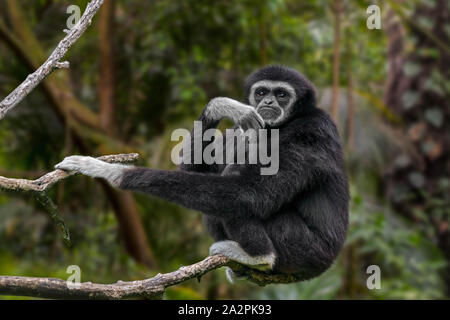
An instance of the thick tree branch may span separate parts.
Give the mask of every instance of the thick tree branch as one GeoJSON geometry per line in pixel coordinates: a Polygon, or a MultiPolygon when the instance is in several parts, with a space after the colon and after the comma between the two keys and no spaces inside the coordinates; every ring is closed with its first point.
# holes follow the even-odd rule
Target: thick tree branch
{"type": "Polygon", "coordinates": [[[166,288],[186,281],[193,278],[199,278],[208,272],[226,265],[230,265],[233,269],[244,273],[247,279],[260,285],[264,285],[270,283],[286,283],[300,280],[299,275],[283,275],[281,274],[273,275],[250,269],[229,260],[223,255],[207,256],[204,260],[191,265],[182,267],[175,271],[164,274],[159,274],[155,277],[143,280],[125,282],[119,281],[113,284],[99,284],[87,282],[80,283],[78,287],[74,287],[72,283],[70,289],[66,281],[60,279],[50,278],[23,277],[13,276],[0,276],[0,294],[4,295],[27,296],[56,299],[120,299],[135,298],[160,299],[166,288]]]}
{"type": "Polygon", "coordinates": [[[84,13],[77,24],[68,32],[66,36],[59,44],[44,64],[33,73],[28,76],[25,81],[6,97],[0,104],[0,120],[13,108],[47,76],[51,73],[53,69],[64,66],[64,68],[67,64],[59,61],[64,57],[68,50],[80,37],[91,23],[92,19],[102,5],[104,0],[92,0],[88,4],[84,13]]]}
{"type": "Polygon", "coordinates": [[[183,282],[195,277],[199,277],[212,270],[221,267],[228,261],[226,257],[217,255],[208,257],[202,261],[192,265],[181,268],[173,272],[158,275],[152,278],[144,280],[127,282],[118,281],[116,284],[97,284],[88,282],[80,283],[78,288],[73,287],[69,288],[66,281],[60,279],[8,276],[0,276],[0,294],[8,295],[31,296],[43,298],[70,299],[108,299],[145,298],[160,298],[167,287],[183,282]]]}

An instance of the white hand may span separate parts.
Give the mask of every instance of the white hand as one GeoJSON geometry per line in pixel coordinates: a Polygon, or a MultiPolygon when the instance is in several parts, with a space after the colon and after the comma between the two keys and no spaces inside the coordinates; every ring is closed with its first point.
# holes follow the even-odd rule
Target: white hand
{"type": "Polygon", "coordinates": [[[85,156],[69,156],[55,166],[56,169],[58,169],[77,172],[91,177],[103,178],[109,181],[112,185],[116,186],[120,185],[120,181],[124,170],[131,167],[117,164],[110,164],[100,160],[91,157],[85,156]]]}
{"type": "Polygon", "coordinates": [[[54,166],[56,167],[54,168],[69,171],[74,171],[88,176],[95,177],[99,177],[99,171],[102,171],[103,168],[108,166],[109,164],[91,157],[83,156],[68,156],[61,162],[54,166]]]}
{"type": "Polygon", "coordinates": [[[264,127],[264,121],[260,115],[256,111],[253,107],[244,104],[232,99],[224,97],[219,97],[211,100],[208,104],[206,108],[206,116],[214,120],[220,120],[224,118],[228,118],[232,120],[235,124],[240,126],[244,131],[250,128],[257,129],[264,127]]]}

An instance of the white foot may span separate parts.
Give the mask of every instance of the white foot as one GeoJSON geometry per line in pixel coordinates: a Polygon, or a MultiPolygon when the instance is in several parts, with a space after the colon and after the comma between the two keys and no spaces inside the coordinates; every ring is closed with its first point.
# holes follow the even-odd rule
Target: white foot
{"type": "Polygon", "coordinates": [[[210,248],[210,255],[221,254],[227,257],[232,260],[256,269],[264,271],[272,270],[275,263],[275,254],[271,253],[266,255],[256,256],[251,256],[247,254],[237,242],[229,240],[215,242],[210,248]]]}

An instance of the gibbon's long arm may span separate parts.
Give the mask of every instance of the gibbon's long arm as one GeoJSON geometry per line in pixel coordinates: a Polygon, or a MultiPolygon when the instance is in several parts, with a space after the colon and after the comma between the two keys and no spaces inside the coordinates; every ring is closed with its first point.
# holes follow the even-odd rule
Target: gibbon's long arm
{"type": "Polygon", "coordinates": [[[73,156],[65,158],[56,168],[71,171],[76,171],[89,176],[105,178],[113,185],[122,189],[138,191],[154,195],[192,209],[201,211],[206,214],[218,216],[249,215],[266,218],[272,213],[277,211],[283,203],[287,203],[296,195],[307,187],[312,187],[312,182],[319,183],[332,173],[334,160],[326,151],[307,146],[301,147],[298,142],[293,141],[280,151],[280,164],[278,173],[274,175],[260,175],[260,165],[243,165],[239,175],[224,175],[176,170],[171,171],[111,164],[89,157],[73,156]]]}
{"type": "Polygon", "coordinates": [[[333,160],[326,153],[319,150],[305,150],[298,154],[298,143],[297,150],[293,152],[289,147],[280,152],[280,165],[278,173],[274,175],[260,175],[260,165],[245,165],[238,175],[225,175],[180,171],[171,171],[143,168],[134,168],[124,170],[118,186],[122,189],[144,192],[210,215],[221,216],[227,216],[236,215],[241,217],[245,215],[256,216],[263,219],[267,218],[271,213],[278,211],[283,204],[288,203],[295,196],[307,187],[313,187],[312,182],[320,183],[321,179],[325,179],[333,173],[326,171],[333,170],[333,160]]]}

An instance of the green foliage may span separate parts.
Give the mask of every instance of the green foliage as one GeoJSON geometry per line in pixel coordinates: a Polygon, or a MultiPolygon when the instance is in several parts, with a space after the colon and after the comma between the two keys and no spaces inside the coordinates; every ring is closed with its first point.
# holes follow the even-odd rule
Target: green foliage
{"type": "MultiPolygon", "coordinates": [[[[316,84],[321,100],[332,83],[333,17],[329,1],[265,0],[209,0],[163,1],[117,0],[116,28],[112,34],[115,49],[117,88],[115,92],[117,135],[126,144],[139,147],[151,156],[144,162],[153,167],[172,169],[170,134],[174,128],[190,128],[210,98],[224,95],[243,100],[242,84],[247,74],[265,63],[286,64],[302,72],[316,84]]],[[[346,157],[352,188],[351,218],[348,238],[341,255],[332,268],[319,277],[306,282],[286,285],[272,285],[260,288],[242,281],[232,287],[226,281],[223,270],[214,271],[204,276],[199,284],[195,279],[168,290],[164,299],[246,298],[271,299],[340,299],[353,298],[370,299],[445,298],[441,274],[445,261],[434,242],[427,212],[443,221],[450,218],[448,197],[450,181],[442,179],[439,197],[424,194],[426,208],[411,213],[419,222],[407,222],[385,204],[379,192],[383,187],[382,173],[390,163],[384,152],[391,148],[397,153],[396,136],[387,134],[381,123],[397,119],[381,99],[386,78],[386,36],[384,30],[366,30],[366,1],[344,1],[342,56],[340,86],[345,89],[351,71],[354,83],[360,131],[356,131],[357,149],[346,157]],[[382,290],[369,291],[366,286],[366,267],[372,264],[380,265],[382,275],[382,290]],[[351,259],[347,253],[352,250],[356,253],[351,259]]],[[[56,226],[33,198],[0,193],[0,274],[60,277],[64,279],[69,276],[65,271],[68,265],[80,265],[83,281],[102,282],[140,279],[196,262],[207,254],[212,239],[207,236],[199,214],[154,198],[141,195],[135,195],[153,253],[159,265],[158,270],[149,270],[135,263],[125,251],[116,219],[100,185],[85,177],[74,177],[52,189],[51,194],[71,232],[73,248],[64,247],[56,226]]],[[[65,155],[83,152],[68,135],[63,124],[40,86],[0,123],[0,170],[47,171],[65,155]]],[[[64,72],[69,75],[73,95],[93,111],[98,111],[98,16],[92,25],[66,56],[72,68],[55,72],[53,78],[64,72]]],[[[62,38],[66,19],[65,8],[70,4],[78,4],[83,10],[87,1],[49,0],[23,1],[27,20],[48,54],[62,38]]],[[[5,96],[31,72],[19,57],[0,39],[0,97],[5,96]]],[[[409,77],[428,71],[424,88],[443,96],[450,96],[450,82],[440,70],[425,70],[420,64],[406,63],[403,70],[409,77]]],[[[422,111],[425,120],[437,129],[446,123],[445,112],[433,105],[422,111]]],[[[409,91],[401,97],[406,109],[414,107],[420,98],[416,91],[409,91]]],[[[431,47],[417,51],[425,59],[440,59],[439,51],[431,47]]],[[[402,7],[404,14],[412,13],[415,3],[406,1],[402,7]]],[[[422,172],[411,177],[417,188],[423,184],[422,172]]],[[[430,28],[430,20],[417,21],[424,28],[430,28]]],[[[400,197],[409,197],[409,188],[398,192],[400,197]]],[[[407,46],[413,48],[414,40],[409,36],[407,46]]]]}
{"type": "Polygon", "coordinates": [[[362,256],[366,262],[361,268],[361,274],[365,273],[365,268],[373,263],[381,267],[381,290],[374,290],[370,293],[378,298],[389,299],[435,299],[444,297],[444,288],[439,273],[446,264],[444,257],[435,244],[430,241],[427,234],[395,215],[385,206],[375,202],[371,197],[360,195],[353,187],[352,192],[353,196],[351,214],[351,226],[346,245],[357,244],[358,254],[362,256]]]}
{"type": "Polygon", "coordinates": [[[295,300],[310,300],[308,299],[319,300],[334,299],[338,296],[343,282],[342,279],[343,275],[342,268],[339,268],[336,264],[332,268],[319,277],[299,283],[284,285],[270,285],[262,291],[255,295],[255,298],[262,299],[272,299],[295,300]]]}

